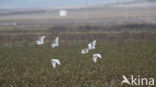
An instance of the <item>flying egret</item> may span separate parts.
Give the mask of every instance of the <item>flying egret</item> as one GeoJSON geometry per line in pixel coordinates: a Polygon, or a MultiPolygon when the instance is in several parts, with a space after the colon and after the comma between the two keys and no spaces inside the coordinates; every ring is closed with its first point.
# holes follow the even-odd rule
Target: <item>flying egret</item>
{"type": "Polygon", "coordinates": [[[54,69],[55,67],[56,69],[56,64],[61,65],[60,60],[58,59],[51,59],[51,63],[54,69]]]}
{"type": "Polygon", "coordinates": [[[96,64],[97,58],[102,58],[101,54],[93,54],[93,60],[96,64]]]}
{"type": "Polygon", "coordinates": [[[92,44],[90,42],[88,45],[88,49],[92,49],[92,44]]]}
{"type": "Polygon", "coordinates": [[[53,41],[55,42],[51,44],[52,48],[54,48],[58,46],[59,46],[59,37],[55,37],[57,38],[53,41]]]}
{"type": "Polygon", "coordinates": [[[41,36],[37,42],[36,40],[37,44],[38,45],[43,45],[44,43],[44,39],[46,38],[45,34],[44,36],[41,36]]]}
{"type": "Polygon", "coordinates": [[[65,10],[60,10],[59,12],[59,16],[63,16],[62,17],[67,15],[67,11],[65,10]]]}
{"type": "Polygon", "coordinates": [[[90,51],[88,50],[95,49],[96,41],[95,39],[94,41],[88,44],[88,48],[86,49],[81,50],[81,54],[86,54],[90,51]]]}
{"type": "Polygon", "coordinates": [[[96,41],[95,39],[94,41],[88,44],[88,48],[89,50],[94,49],[95,49],[96,41]]]}
{"type": "Polygon", "coordinates": [[[81,49],[81,54],[87,54],[89,50],[90,49],[83,49],[82,51],[81,49]]]}
{"type": "Polygon", "coordinates": [[[92,43],[93,48],[95,49],[96,41],[95,39],[92,43]]]}

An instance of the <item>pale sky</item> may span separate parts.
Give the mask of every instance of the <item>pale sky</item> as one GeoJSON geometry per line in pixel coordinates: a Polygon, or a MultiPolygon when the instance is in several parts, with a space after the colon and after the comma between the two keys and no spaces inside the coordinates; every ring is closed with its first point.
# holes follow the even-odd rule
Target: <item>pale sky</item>
{"type": "Polygon", "coordinates": [[[98,3],[103,4],[119,1],[133,1],[131,0],[0,0],[0,9],[10,9],[25,8],[48,8],[52,7],[50,8],[57,7],[72,6],[78,6],[86,4],[86,3],[91,4],[100,4],[98,3]]]}

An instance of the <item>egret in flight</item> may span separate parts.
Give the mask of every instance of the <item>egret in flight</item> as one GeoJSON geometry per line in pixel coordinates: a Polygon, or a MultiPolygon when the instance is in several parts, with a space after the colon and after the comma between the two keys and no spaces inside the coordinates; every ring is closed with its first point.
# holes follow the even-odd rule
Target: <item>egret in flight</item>
{"type": "Polygon", "coordinates": [[[53,43],[51,44],[52,48],[54,48],[58,46],[59,46],[59,37],[56,37],[53,43]]]}
{"type": "Polygon", "coordinates": [[[44,43],[44,39],[46,38],[45,34],[44,36],[42,36],[38,39],[40,40],[35,41],[37,42],[37,45],[43,45],[44,43]]]}
{"type": "Polygon", "coordinates": [[[93,60],[96,64],[98,58],[102,59],[100,58],[102,58],[101,54],[93,54],[93,60]]]}
{"type": "Polygon", "coordinates": [[[88,44],[88,48],[89,50],[94,49],[95,49],[96,44],[96,40],[94,40],[94,41],[88,44]]]}
{"type": "Polygon", "coordinates": [[[81,49],[81,54],[87,54],[89,51],[89,49],[83,49],[82,51],[81,49]]]}
{"type": "Polygon", "coordinates": [[[55,68],[56,68],[57,63],[59,65],[61,65],[60,60],[58,59],[51,59],[51,63],[54,69],[55,68]]]}

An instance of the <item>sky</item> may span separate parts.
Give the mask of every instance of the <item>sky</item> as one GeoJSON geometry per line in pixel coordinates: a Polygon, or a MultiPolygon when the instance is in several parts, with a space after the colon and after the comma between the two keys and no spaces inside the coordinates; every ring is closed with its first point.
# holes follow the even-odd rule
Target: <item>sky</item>
{"type": "MultiPolygon", "coordinates": [[[[13,9],[28,8],[52,8],[57,7],[72,6],[80,6],[86,4],[84,3],[93,4],[103,4],[115,1],[120,1],[118,0],[0,0],[0,9],[13,9]]],[[[119,0],[122,1],[124,0],[119,0]]]]}

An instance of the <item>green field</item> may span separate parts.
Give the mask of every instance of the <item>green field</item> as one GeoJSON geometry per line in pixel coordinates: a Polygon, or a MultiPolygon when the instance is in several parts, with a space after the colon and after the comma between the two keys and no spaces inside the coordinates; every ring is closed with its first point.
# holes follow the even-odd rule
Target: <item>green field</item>
{"type": "MultiPolygon", "coordinates": [[[[10,86],[17,87],[121,87],[122,75],[128,75],[126,76],[132,75],[144,77],[149,77],[156,78],[156,62],[155,64],[156,58],[156,35],[154,27],[148,33],[148,30],[140,32],[140,31],[134,32],[137,30],[119,31],[113,30],[109,31],[105,30],[101,31],[100,28],[97,32],[96,30],[76,31],[77,30],[70,32],[61,30],[56,32],[57,28],[56,29],[52,28],[48,28],[40,29],[42,31],[35,31],[38,28],[28,28],[27,33],[23,30],[16,30],[19,28],[6,27],[2,27],[0,30],[0,87],[12,87],[10,86]],[[94,40],[95,38],[97,41],[96,49],[89,51],[89,53],[84,55],[80,54],[81,50],[87,47],[88,43],[94,40]],[[45,41],[45,44],[41,46],[37,46],[35,42],[39,36],[44,35],[44,33],[47,37],[45,41]],[[52,48],[50,45],[56,36],[60,36],[60,47],[52,48]],[[61,60],[61,65],[54,69],[51,64],[51,59],[56,58],[61,60]],[[103,58],[96,61],[98,62],[96,63],[93,62],[92,55],[95,53],[101,53],[103,58]]],[[[81,27],[82,30],[89,27],[81,27]]],[[[125,85],[123,87],[129,87],[131,86],[125,85]]]]}

